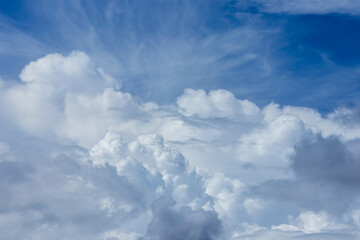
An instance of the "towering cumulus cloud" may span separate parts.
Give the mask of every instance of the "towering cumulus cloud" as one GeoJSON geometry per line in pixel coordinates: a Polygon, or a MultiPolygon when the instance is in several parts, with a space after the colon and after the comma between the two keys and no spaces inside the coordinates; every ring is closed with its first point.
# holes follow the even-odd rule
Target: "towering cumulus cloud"
{"type": "Polygon", "coordinates": [[[121,89],[121,82],[100,69],[84,52],[74,51],[67,56],[51,53],[26,65],[20,73],[20,81],[0,81],[0,238],[10,240],[23,239],[157,240],[324,239],[360,239],[360,178],[358,172],[360,165],[360,116],[358,108],[338,108],[327,114],[322,114],[311,108],[279,105],[273,102],[261,107],[246,99],[238,99],[230,92],[222,89],[207,91],[200,89],[188,89],[171,104],[158,104],[154,102],[144,102],[121,89]]]}

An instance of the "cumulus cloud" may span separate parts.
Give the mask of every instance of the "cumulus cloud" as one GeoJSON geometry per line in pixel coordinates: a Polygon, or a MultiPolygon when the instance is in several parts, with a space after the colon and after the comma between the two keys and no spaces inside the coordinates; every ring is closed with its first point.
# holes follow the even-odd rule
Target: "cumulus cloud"
{"type": "Polygon", "coordinates": [[[238,99],[225,89],[211,91],[188,89],[172,104],[162,105],[152,102],[145,102],[120,89],[120,82],[105,73],[83,52],[75,51],[66,56],[51,54],[27,64],[20,75],[21,82],[1,81],[0,96],[0,188],[5,196],[0,201],[0,234],[3,239],[61,239],[65,237],[80,239],[235,239],[287,239],[296,238],[314,239],[349,238],[358,236],[360,200],[358,188],[359,149],[360,128],[358,108],[339,108],[328,114],[320,114],[317,110],[303,107],[283,106],[271,103],[261,108],[247,99],[238,99]],[[6,231],[10,226],[17,226],[11,231],[6,231]]]}
{"type": "Polygon", "coordinates": [[[1,219],[3,219],[1,226],[1,234],[3,239],[20,239],[24,238],[33,239],[58,239],[75,237],[79,239],[96,239],[104,231],[122,226],[125,219],[131,219],[144,210],[144,201],[142,195],[142,191],[132,184],[126,177],[117,175],[115,169],[109,165],[103,166],[94,166],[90,164],[84,164],[73,158],[77,155],[78,160],[83,153],[82,149],[65,149],[60,146],[35,139],[26,135],[15,139],[17,144],[11,143],[12,151],[16,158],[12,162],[6,161],[2,162],[0,167],[2,174],[1,188],[4,195],[1,201],[1,219]],[[111,206],[105,207],[104,203],[105,199],[111,199],[111,206]],[[13,225],[12,231],[7,230],[8,224],[13,225]],[[74,152],[68,156],[67,152],[74,152]]]}
{"type": "Polygon", "coordinates": [[[210,91],[208,95],[204,90],[200,89],[200,90],[185,89],[184,94],[177,99],[177,103],[181,112],[186,116],[196,116],[202,118],[225,118],[252,117],[256,117],[259,113],[259,108],[253,103],[247,100],[239,100],[235,98],[233,94],[225,90],[218,90],[210,91]]]}
{"type": "MultiPolygon", "coordinates": [[[[359,161],[359,151],[354,152],[350,151],[347,147],[336,138],[332,137],[324,139],[318,135],[313,138],[305,140],[296,147],[292,160],[291,166],[296,178],[284,180],[270,180],[256,187],[255,191],[268,197],[277,199],[279,201],[287,201],[294,202],[304,207],[318,211],[326,211],[337,215],[341,214],[345,214],[354,202],[357,202],[358,194],[357,188],[358,182],[358,176],[357,172],[359,161]],[[344,197],[339,199],[339,194],[344,197]]],[[[359,142],[356,142],[357,147],[359,142]]]]}
{"type": "Polygon", "coordinates": [[[109,76],[104,73],[100,68],[96,68],[87,55],[81,52],[75,51],[66,57],[59,54],[50,54],[27,65],[22,71],[20,75],[21,82],[11,87],[3,89],[1,96],[1,106],[7,114],[3,117],[8,117],[16,123],[21,129],[33,134],[46,137],[56,134],[56,130],[63,124],[66,119],[66,115],[69,111],[67,102],[75,96],[76,100],[90,96],[95,96],[102,93],[108,87],[117,89],[117,83],[109,76]]]}
{"type": "MultiPolygon", "coordinates": [[[[296,174],[303,176],[312,180],[331,183],[338,183],[350,187],[354,187],[358,186],[360,180],[357,171],[360,165],[359,151],[353,153],[343,144],[336,138],[332,137],[325,139],[318,136],[314,142],[310,141],[303,142],[296,150],[296,154],[294,157],[292,166],[296,174]]],[[[355,145],[359,146],[358,140],[355,145]]]]}
{"type": "MultiPolygon", "coordinates": [[[[11,161],[3,160],[0,164],[1,188],[5,195],[0,202],[2,213],[0,219],[4,219],[0,227],[2,231],[1,236],[5,239],[19,239],[23,238],[34,239],[61,239],[65,237],[83,239],[123,239],[127,236],[135,238],[140,236],[144,232],[151,217],[147,210],[155,199],[162,195],[172,195],[185,206],[196,197],[202,198],[201,178],[186,163],[183,157],[179,154],[173,154],[163,146],[162,138],[154,136],[144,136],[139,139],[148,138],[137,147],[131,147],[126,143],[121,141],[119,135],[114,132],[110,132],[89,151],[75,147],[66,148],[27,136],[19,139],[15,137],[16,143],[12,142],[6,151],[14,154],[16,158],[11,161]],[[141,155],[133,153],[137,151],[148,151],[149,155],[138,160],[132,157],[141,155]],[[17,226],[13,231],[5,231],[9,224],[17,226]],[[156,150],[146,150],[152,147],[156,150]]],[[[189,221],[190,226],[198,226],[199,230],[194,229],[193,235],[199,234],[201,240],[202,231],[209,231],[203,236],[217,235],[218,231],[212,228],[217,224],[221,224],[215,213],[205,213],[200,206],[193,205],[198,209],[195,213],[188,207],[181,214],[186,220],[179,220],[181,225],[189,221]]],[[[137,141],[129,145],[137,145],[137,141]]]]}

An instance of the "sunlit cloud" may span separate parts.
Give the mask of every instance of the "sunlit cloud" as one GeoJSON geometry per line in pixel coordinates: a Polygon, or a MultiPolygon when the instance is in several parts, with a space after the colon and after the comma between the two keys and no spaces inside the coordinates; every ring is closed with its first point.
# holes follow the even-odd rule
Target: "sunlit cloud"
{"type": "MultiPolygon", "coordinates": [[[[310,45],[292,48],[303,40],[290,42],[288,24],[298,24],[291,15],[314,13],[303,10],[271,10],[279,1],[260,2],[180,1],[37,1],[33,3],[3,4],[0,29],[0,60],[10,66],[0,68],[0,188],[3,194],[0,200],[0,239],[168,240],[313,239],[358,239],[360,235],[359,169],[360,153],[360,110],[357,104],[357,64],[348,63],[330,55],[317,59],[325,50],[317,49],[315,55],[309,54],[310,45]],[[301,56],[308,62],[299,65],[301,56]],[[26,21],[17,15],[23,13],[26,21]]],[[[316,14],[331,13],[336,10],[322,10],[320,3],[315,2],[316,14]]],[[[356,22],[355,11],[337,11],[349,15],[356,22]]],[[[345,1],[337,5],[340,10],[348,6],[345,1]]],[[[344,21],[342,16],[332,16],[337,21],[344,21]]]]}

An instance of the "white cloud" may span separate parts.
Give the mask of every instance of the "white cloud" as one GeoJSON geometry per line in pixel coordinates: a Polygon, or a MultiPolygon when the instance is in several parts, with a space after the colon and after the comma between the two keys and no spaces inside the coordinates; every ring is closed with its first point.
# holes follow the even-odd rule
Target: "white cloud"
{"type": "Polygon", "coordinates": [[[233,94],[225,90],[218,90],[210,91],[207,95],[204,90],[199,90],[185,89],[184,94],[177,99],[177,105],[179,106],[180,112],[186,116],[196,116],[202,118],[240,118],[257,117],[259,113],[259,108],[253,103],[247,100],[239,100],[235,98],[233,94]]]}
{"type": "Polygon", "coordinates": [[[9,117],[18,124],[21,129],[33,134],[47,137],[56,134],[56,130],[66,119],[64,115],[68,106],[68,98],[72,98],[73,95],[82,96],[95,96],[102,93],[108,87],[117,88],[117,84],[111,77],[106,75],[101,69],[97,69],[86,54],[74,50],[69,56],[65,57],[59,54],[50,54],[42,58],[27,65],[22,71],[20,75],[21,82],[3,90],[1,96],[1,106],[7,114],[4,117],[9,117]]]}
{"type": "Polygon", "coordinates": [[[297,217],[299,218],[295,219],[293,224],[283,224],[276,226],[272,226],[272,229],[278,229],[282,231],[301,231],[305,233],[317,233],[325,231],[334,228],[336,229],[335,223],[331,222],[328,215],[324,212],[317,213],[311,212],[303,212],[297,217]]]}
{"type": "Polygon", "coordinates": [[[261,129],[255,129],[249,134],[245,134],[239,138],[238,152],[240,161],[256,164],[261,161],[260,165],[277,166],[281,167],[288,164],[289,157],[292,152],[294,145],[300,141],[305,135],[304,121],[296,115],[284,113],[281,113],[278,117],[268,123],[261,129]],[[270,157],[272,160],[268,161],[270,157]]]}
{"type": "MultiPolygon", "coordinates": [[[[187,239],[217,238],[250,239],[277,239],[295,237],[295,230],[306,236],[313,233],[341,232],[340,225],[342,215],[358,208],[349,204],[359,193],[350,190],[359,183],[353,168],[358,166],[360,127],[357,109],[338,109],[327,115],[322,115],[314,109],[279,105],[272,103],[262,108],[247,100],[240,100],[226,90],[205,91],[188,89],[178,98],[176,104],[162,106],[152,102],[143,103],[128,93],[120,91],[116,81],[95,66],[86,54],[76,51],[67,56],[51,54],[31,63],[24,68],[20,76],[21,82],[3,85],[0,89],[0,119],[2,124],[0,134],[0,186],[6,197],[0,200],[0,229],[7,229],[10,223],[18,227],[12,232],[1,232],[3,239],[58,239],[62,237],[81,239],[165,239],[188,231],[187,239]],[[324,199],[333,199],[334,193],[340,191],[348,197],[336,204],[331,201],[318,205],[324,199]],[[292,222],[284,225],[283,216],[299,214],[299,207],[302,213],[292,222]],[[168,221],[179,224],[180,230],[165,226],[168,221]],[[339,171],[331,167],[321,170],[329,162],[341,167],[339,171]],[[166,202],[154,208],[154,201],[159,198],[166,202]],[[175,200],[176,205],[165,201],[163,196],[168,196],[175,200]],[[324,193],[324,198],[317,196],[316,192],[324,193]],[[276,212],[278,216],[270,216],[276,212]]],[[[356,228],[357,216],[354,211],[350,225],[356,228]]]]}
{"type": "Polygon", "coordinates": [[[233,218],[237,216],[237,212],[239,209],[239,205],[241,194],[245,189],[245,185],[237,179],[233,179],[226,177],[221,173],[216,173],[205,182],[206,193],[213,197],[215,202],[214,207],[220,218],[224,219],[229,218],[233,218]]]}

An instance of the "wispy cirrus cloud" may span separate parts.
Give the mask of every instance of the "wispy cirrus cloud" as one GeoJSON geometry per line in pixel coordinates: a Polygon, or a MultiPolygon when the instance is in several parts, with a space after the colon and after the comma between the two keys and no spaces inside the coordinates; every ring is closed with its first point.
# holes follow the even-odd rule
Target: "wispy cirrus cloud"
{"type": "Polygon", "coordinates": [[[274,13],[300,14],[327,14],[331,13],[338,14],[342,14],[359,15],[360,11],[360,4],[358,1],[350,0],[337,1],[335,0],[271,0],[267,1],[259,0],[254,1],[260,4],[259,8],[263,11],[274,13]]]}

